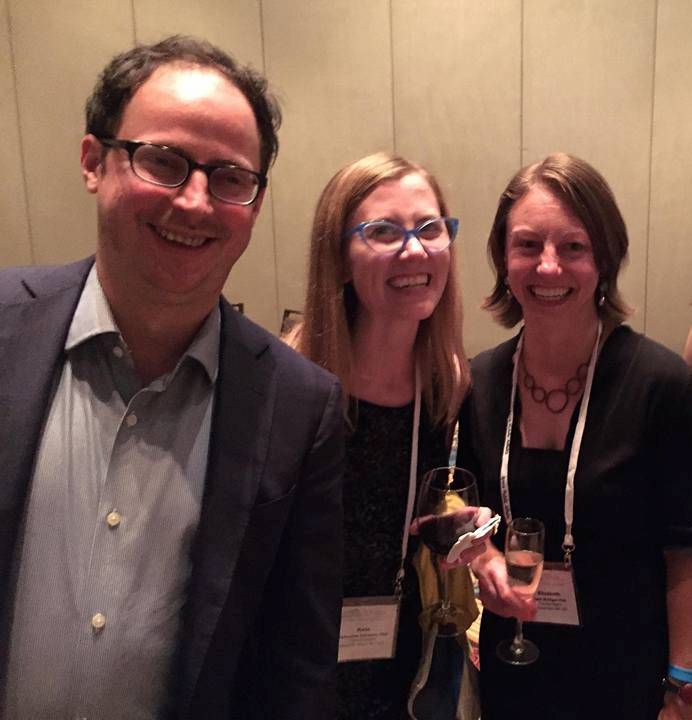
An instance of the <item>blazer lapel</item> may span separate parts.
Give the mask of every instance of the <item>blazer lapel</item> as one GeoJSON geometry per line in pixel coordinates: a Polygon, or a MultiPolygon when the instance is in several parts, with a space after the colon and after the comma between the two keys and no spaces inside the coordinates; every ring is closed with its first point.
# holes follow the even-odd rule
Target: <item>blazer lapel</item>
{"type": "MultiPolygon", "coordinates": [[[[25,283],[27,299],[0,307],[0,609],[6,600],[5,592],[9,585],[8,576],[31,476],[35,456],[56,370],[60,367],[66,335],[83,285],[77,273],[77,281],[66,285],[62,283],[55,293],[53,282],[47,282],[52,291],[44,294],[45,285],[41,280],[34,284],[25,283]]],[[[78,267],[83,267],[82,280],[90,265],[90,261],[78,267]]]]}
{"type": "Polygon", "coordinates": [[[32,471],[33,459],[48,401],[55,372],[61,361],[66,336],[83,284],[77,282],[50,293],[41,292],[41,282],[27,287],[36,294],[23,301],[0,307],[0,440],[0,486],[4,489],[0,496],[0,513],[16,512],[18,498],[23,496],[32,471]]]}
{"type": "Polygon", "coordinates": [[[222,313],[219,373],[211,435],[204,501],[193,556],[193,570],[185,613],[185,624],[182,644],[181,705],[185,709],[190,702],[224,603],[229,591],[250,514],[254,504],[267,454],[274,395],[274,360],[266,351],[267,340],[253,334],[251,326],[222,300],[222,313]]]}

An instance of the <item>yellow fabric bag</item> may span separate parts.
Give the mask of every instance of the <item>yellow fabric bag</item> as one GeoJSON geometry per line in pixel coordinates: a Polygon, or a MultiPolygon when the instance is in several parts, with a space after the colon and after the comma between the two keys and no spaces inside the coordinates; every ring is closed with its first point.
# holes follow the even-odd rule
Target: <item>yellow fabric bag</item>
{"type": "MultiPolygon", "coordinates": [[[[464,667],[461,679],[461,685],[456,714],[457,720],[478,720],[480,713],[479,692],[477,671],[470,660],[466,631],[478,616],[479,612],[475,599],[473,584],[467,567],[460,567],[447,571],[447,592],[450,603],[458,609],[453,618],[458,632],[457,641],[464,652],[464,667]]],[[[438,625],[433,619],[435,607],[441,600],[440,581],[433,553],[421,542],[412,561],[417,574],[422,611],[419,616],[419,623],[422,629],[423,641],[421,661],[409,695],[408,706],[409,717],[416,718],[413,709],[416,698],[427,682],[438,632],[438,625]]],[[[444,502],[448,510],[463,507],[463,501],[453,492],[446,495],[444,502]]]]}

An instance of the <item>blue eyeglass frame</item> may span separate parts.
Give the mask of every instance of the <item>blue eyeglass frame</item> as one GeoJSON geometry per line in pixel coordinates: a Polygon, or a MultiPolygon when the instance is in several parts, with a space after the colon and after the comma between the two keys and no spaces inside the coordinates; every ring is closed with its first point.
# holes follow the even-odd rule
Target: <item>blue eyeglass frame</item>
{"type": "Polygon", "coordinates": [[[110,148],[123,149],[127,152],[131,169],[136,176],[145,182],[159,186],[172,188],[184,186],[194,170],[200,170],[206,175],[210,194],[220,201],[229,204],[246,206],[254,203],[259,195],[260,191],[266,187],[268,182],[266,175],[229,163],[206,164],[197,162],[178,149],[154,143],[102,137],[96,136],[98,141],[103,145],[110,148]],[[186,161],[187,165],[187,172],[183,180],[175,184],[156,182],[150,179],[141,177],[134,169],[134,154],[138,148],[143,146],[148,146],[167,151],[186,161]],[[239,202],[219,197],[211,191],[211,175],[216,169],[230,168],[247,173],[255,177],[258,181],[255,194],[251,200],[239,202]]]}
{"type": "Polygon", "coordinates": [[[428,255],[434,255],[443,252],[449,248],[456,238],[458,232],[459,222],[458,218],[442,216],[429,219],[410,230],[396,223],[384,220],[376,221],[366,221],[354,227],[343,235],[343,239],[347,239],[356,233],[361,241],[374,251],[382,255],[389,254],[400,254],[405,249],[406,245],[411,237],[415,237],[428,255]],[[367,226],[387,226],[396,228],[402,232],[403,238],[401,245],[395,250],[387,251],[378,250],[368,243],[365,237],[364,231],[367,226]],[[440,250],[432,250],[427,245],[428,241],[420,237],[419,233],[427,226],[432,223],[442,220],[447,227],[450,239],[449,244],[440,250]]]}

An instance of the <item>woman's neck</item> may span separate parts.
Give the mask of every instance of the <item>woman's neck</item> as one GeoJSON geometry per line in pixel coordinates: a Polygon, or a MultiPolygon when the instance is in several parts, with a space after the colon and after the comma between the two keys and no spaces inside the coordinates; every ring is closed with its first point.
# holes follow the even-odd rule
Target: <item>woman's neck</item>
{"type": "Polygon", "coordinates": [[[356,319],[353,338],[353,347],[352,393],[355,397],[379,405],[395,407],[405,405],[413,399],[415,388],[415,342],[419,322],[383,322],[360,316],[356,319]]]}
{"type": "Polygon", "coordinates": [[[570,377],[581,364],[589,360],[597,336],[598,318],[594,312],[593,316],[569,327],[546,326],[541,323],[526,322],[524,330],[523,351],[524,364],[535,377],[550,377],[555,378],[570,377]]]}

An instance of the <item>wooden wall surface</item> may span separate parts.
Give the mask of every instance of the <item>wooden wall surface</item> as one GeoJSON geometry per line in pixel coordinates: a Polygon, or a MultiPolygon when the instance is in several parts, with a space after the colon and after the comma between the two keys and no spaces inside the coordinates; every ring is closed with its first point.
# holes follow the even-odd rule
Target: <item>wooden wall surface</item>
{"type": "Polygon", "coordinates": [[[687,0],[486,0],[307,0],[200,0],[195,5],[177,0],[0,0],[0,170],[5,191],[0,198],[0,265],[64,262],[84,256],[95,249],[94,199],[82,189],[78,163],[84,103],[99,70],[117,51],[179,31],[203,36],[266,73],[283,103],[284,118],[279,159],[271,174],[270,189],[250,247],[232,273],[225,292],[232,301],[244,301],[247,314],[276,332],[284,309],[302,307],[309,231],[314,204],[324,184],[340,166],[374,150],[389,149],[426,164],[439,178],[460,221],[460,266],[465,295],[467,348],[471,355],[507,336],[479,307],[492,282],[484,247],[498,196],[511,175],[520,167],[558,149],[580,155],[602,171],[612,186],[630,230],[630,261],[621,281],[626,297],[638,309],[630,324],[679,352],[692,322],[692,219],[688,211],[692,174],[692,44],[692,4],[687,0]]]}

